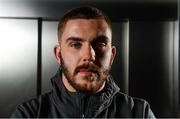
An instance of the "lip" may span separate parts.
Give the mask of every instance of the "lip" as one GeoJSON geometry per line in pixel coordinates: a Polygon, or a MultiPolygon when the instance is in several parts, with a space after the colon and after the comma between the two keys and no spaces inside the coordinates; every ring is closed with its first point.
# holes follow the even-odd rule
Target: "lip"
{"type": "Polygon", "coordinates": [[[82,70],[78,73],[88,76],[91,76],[95,74],[96,72],[89,70],[82,70]]]}
{"type": "Polygon", "coordinates": [[[94,73],[95,72],[87,71],[80,71],[81,74],[88,75],[93,75],[94,73]]]}

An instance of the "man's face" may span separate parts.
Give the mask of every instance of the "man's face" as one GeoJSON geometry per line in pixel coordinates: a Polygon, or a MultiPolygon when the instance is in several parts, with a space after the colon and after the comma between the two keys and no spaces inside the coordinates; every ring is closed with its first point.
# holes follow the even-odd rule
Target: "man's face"
{"type": "Polygon", "coordinates": [[[62,69],[63,73],[62,78],[66,88],[72,91],[78,91],[82,92],[95,93],[101,90],[104,85],[106,80],[112,63],[115,56],[116,50],[114,46],[112,48],[111,43],[111,31],[108,25],[104,20],[90,19],[89,20],[85,19],[75,19],[67,21],[67,22],[61,37],[60,38],[60,45],[55,47],[55,53],[59,63],[61,64],[62,69]]]}

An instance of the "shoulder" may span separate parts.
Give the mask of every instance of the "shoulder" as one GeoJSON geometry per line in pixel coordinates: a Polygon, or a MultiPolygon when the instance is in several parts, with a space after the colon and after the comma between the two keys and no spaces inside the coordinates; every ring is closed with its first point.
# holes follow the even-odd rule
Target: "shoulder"
{"type": "Polygon", "coordinates": [[[114,99],[116,103],[116,105],[121,105],[121,110],[126,110],[131,113],[134,115],[132,116],[139,117],[143,117],[147,118],[150,117],[154,118],[154,115],[151,110],[150,107],[149,103],[145,100],[140,98],[134,97],[132,97],[126,94],[119,92],[115,95],[114,99]]]}
{"type": "Polygon", "coordinates": [[[23,117],[28,118],[34,118],[38,116],[38,113],[42,105],[44,106],[44,104],[48,104],[49,98],[52,92],[47,92],[49,93],[46,93],[35,98],[29,100],[25,102],[24,102],[16,107],[15,111],[12,113],[11,117],[19,118],[23,117]]]}
{"type": "Polygon", "coordinates": [[[121,92],[119,92],[115,95],[115,99],[117,100],[121,100],[121,103],[129,104],[133,106],[132,107],[136,105],[137,104],[149,105],[147,104],[149,103],[145,100],[140,98],[134,97],[132,97],[128,95],[121,92]]]}

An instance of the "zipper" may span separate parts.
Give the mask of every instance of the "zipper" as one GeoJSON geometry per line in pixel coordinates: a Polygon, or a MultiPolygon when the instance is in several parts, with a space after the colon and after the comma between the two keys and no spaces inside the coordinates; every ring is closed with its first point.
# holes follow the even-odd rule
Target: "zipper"
{"type": "Polygon", "coordinates": [[[79,93],[80,99],[80,114],[81,116],[80,117],[85,119],[85,97],[87,97],[83,94],[79,93]]]}
{"type": "Polygon", "coordinates": [[[80,106],[80,117],[84,119],[88,116],[88,112],[89,102],[89,98],[90,98],[88,94],[83,93],[79,93],[80,101],[79,99],[80,103],[79,102],[80,106]],[[87,109],[87,110],[86,111],[86,109],[87,109]]]}
{"type": "Polygon", "coordinates": [[[84,113],[83,115],[82,113],[82,118],[85,119],[84,113]]]}
{"type": "Polygon", "coordinates": [[[85,101],[83,100],[85,100],[83,96],[82,98],[81,101],[82,99],[81,110],[82,108],[81,112],[82,118],[85,118],[85,113],[84,115],[85,111],[85,101]]]}

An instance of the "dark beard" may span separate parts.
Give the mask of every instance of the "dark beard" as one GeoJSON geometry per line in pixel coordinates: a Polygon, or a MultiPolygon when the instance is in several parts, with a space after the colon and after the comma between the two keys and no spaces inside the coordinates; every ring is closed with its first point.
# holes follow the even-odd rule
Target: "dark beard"
{"type": "MultiPolygon", "coordinates": [[[[71,75],[67,67],[64,62],[63,58],[62,57],[60,53],[61,61],[61,65],[62,71],[64,75],[68,81],[71,86],[75,89],[76,89],[77,92],[88,93],[96,93],[98,91],[106,80],[108,75],[109,75],[110,67],[107,69],[103,69],[99,70],[101,69],[97,66],[93,64],[87,63],[89,64],[84,64],[80,66],[79,66],[76,68],[75,69],[74,73],[71,75]],[[75,75],[82,69],[88,69],[97,74],[97,79],[93,79],[95,80],[99,80],[98,83],[99,81],[102,85],[100,85],[95,89],[97,90],[91,89],[87,89],[87,88],[80,85],[75,82],[75,75]]],[[[83,79],[85,80],[89,80],[89,81],[92,79],[88,78],[83,79]]]]}

